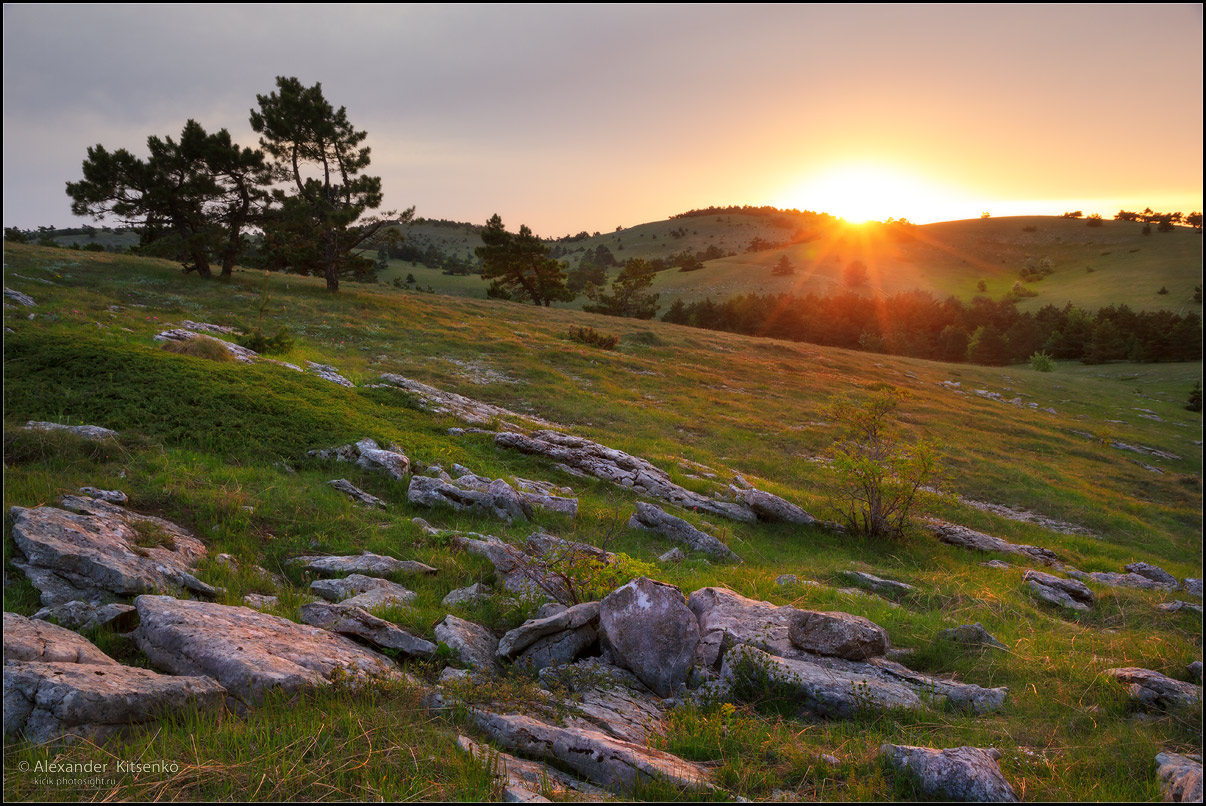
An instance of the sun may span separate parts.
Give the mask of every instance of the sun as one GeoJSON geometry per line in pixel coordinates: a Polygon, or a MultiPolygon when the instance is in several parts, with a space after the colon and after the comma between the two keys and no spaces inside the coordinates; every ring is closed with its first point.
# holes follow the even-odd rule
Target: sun
{"type": "Polygon", "coordinates": [[[968,202],[957,192],[895,168],[872,164],[846,164],[824,170],[795,185],[786,195],[783,205],[827,213],[842,218],[851,223],[860,223],[891,218],[906,218],[915,223],[926,223],[967,217],[968,202]]]}

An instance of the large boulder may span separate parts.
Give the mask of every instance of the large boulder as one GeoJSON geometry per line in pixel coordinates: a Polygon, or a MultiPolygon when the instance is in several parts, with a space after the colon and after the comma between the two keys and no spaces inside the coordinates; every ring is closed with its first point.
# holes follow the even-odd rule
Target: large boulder
{"type": "Polygon", "coordinates": [[[133,727],[155,722],[168,713],[220,708],[227,693],[221,684],[205,676],[168,676],[146,669],[118,665],[110,660],[106,663],[49,662],[18,662],[5,665],[3,675],[3,714],[4,734],[7,739],[22,733],[29,742],[39,743],[77,737],[97,742],[125,732],[133,727]]]}
{"type": "Polygon", "coordinates": [[[143,595],[134,600],[141,620],[133,635],[136,644],[156,667],[176,675],[203,675],[214,678],[227,689],[229,701],[235,707],[257,704],[271,688],[292,691],[328,685],[333,679],[348,676],[357,681],[396,676],[398,668],[387,658],[335,633],[246,608],[174,599],[170,597],[143,595]]]}
{"type": "Polygon", "coordinates": [[[78,633],[56,625],[5,611],[3,615],[3,657],[5,663],[36,661],[50,663],[79,663],[95,665],[118,665],[115,661],[78,633]]]}
{"type": "Polygon", "coordinates": [[[889,647],[889,636],[885,629],[865,618],[841,612],[822,612],[807,610],[799,610],[789,623],[788,638],[796,647],[820,654],[840,657],[852,660],[860,660],[885,655],[889,647]]]}
{"type": "Polygon", "coordinates": [[[449,614],[436,624],[434,631],[436,640],[448,646],[459,661],[472,669],[490,672],[497,671],[498,665],[495,656],[498,648],[499,640],[489,629],[479,624],[465,620],[449,614]]]}
{"type": "Polygon", "coordinates": [[[1201,699],[1201,688],[1190,683],[1176,680],[1154,671],[1135,667],[1124,667],[1106,670],[1106,674],[1126,685],[1131,696],[1142,705],[1159,708],[1164,708],[1196,705],[1201,699]]]}
{"type": "Polygon", "coordinates": [[[632,671],[638,679],[660,696],[670,697],[681,684],[685,683],[693,663],[700,633],[698,621],[687,604],[687,599],[678,588],[641,577],[615,590],[599,603],[600,636],[617,664],[632,671]]]}
{"type": "Polygon", "coordinates": [[[924,793],[929,796],[963,802],[1017,802],[1017,795],[1001,774],[998,763],[1000,752],[992,748],[963,747],[944,749],[885,744],[880,749],[882,756],[895,768],[908,771],[914,775],[924,793]]]}
{"type": "Polygon", "coordinates": [[[403,656],[424,658],[432,656],[436,649],[435,644],[414,635],[385,620],[371,614],[362,608],[341,603],[311,602],[300,607],[299,617],[302,622],[343,635],[360,639],[377,647],[397,651],[403,656]]]}
{"type": "Polygon", "coordinates": [[[1157,774],[1165,802],[1203,802],[1203,774],[1201,762],[1175,753],[1161,752],[1155,757],[1158,765],[1157,774]]]}
{"type": "Polygon", "coordinates": [[[727,561],[739,562],[740,558],[720,540],[696,528],[683,519],[670,515],[657,507],[643,502],[637,502],[636,511],[628,523],[628,527],[650,530],[693,549],[727,561]]]}

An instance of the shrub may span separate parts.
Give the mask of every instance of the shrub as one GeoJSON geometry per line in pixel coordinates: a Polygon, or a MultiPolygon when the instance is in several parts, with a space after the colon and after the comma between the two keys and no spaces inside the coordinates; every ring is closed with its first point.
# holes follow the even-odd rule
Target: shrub
{"type": "Polygon", "coordinates": [[[977,291],[982,292],[987,292],[987,285],[985,280],[982,279],[977,282],[977,291]]]}
{"type": "Polygon", "coordinates": [[[1086,218],[1086,225],[1090,227],[1098,227],[1102,226],[1103,220],[1100,214],[1093,213],[1086,218]]]}
{"type": "Polygon", "coordinates": [[[162,349],[169,352],[217,361],[225,362],[233,360],[229,351],[217,340],[204,336],[197,336],[185,341],[169,341],[164,344],[162,349]]]}
{"type": "Polygon", "coordinates": [[[1022,284],[1021,280],[1015,282],[1011,290],[1011,295],[1017,298],[1030,297],[1034,297],[1038,295],[1038,292],[1027,288],[1022,284]]]}
{"type": "Polygon", "coordinates": [[[1202,385],[1200,381],[1196,381],[1193,389],[1192,389],[1185,409],[1192,412],[1202,412],[1202,385]]]}
{"type": "Polygon", "coordinates": [[[607,350],[613,350],[618,346],[619,336],[600,333],[591,327],[582,327],[570,326],[569,331],[569,338],[574,341],[607,350]]]}
{"type": "Polygon", "coordinates": [[[848,397],[838,398],[829,408],[827,414],[842,427],[841,438],[830,448],[829,455],[837,480],[831,499],[846,525],[852,531],[874,537],[894,537],[902,535],[912,510],[932,493],[926,492],[939,480],[940,472],[936,445],[926,439],[909,446],[892,423],[895,413],[908,393],[892,388],[878,391],[858,402],[848,397]]]}
{"type": "Polygon", "coordinates": [[[240,345],[258,353],[275,354],[287,353],[293,346],[294,340],[286,327],[282,327],[272,338],[265,337],[261,330],[257,329],[251,333],[238,339],[240,345]]]}
{"type": "Polygon", "coordinates": [[[1168,294],[1169,293],[1168,289],[1164,286],[1163,286],[1158,290],[1157,294],[1164,295],[1168,294]]]}
{"type": "Polygon", "coordinates": [[[1031,368],[1037,371],[1044,372],[1052,372],[1055,366],[1053,357],[1045,352],[1038,351],[1031,355],[1029,360],[1031,368]]]}

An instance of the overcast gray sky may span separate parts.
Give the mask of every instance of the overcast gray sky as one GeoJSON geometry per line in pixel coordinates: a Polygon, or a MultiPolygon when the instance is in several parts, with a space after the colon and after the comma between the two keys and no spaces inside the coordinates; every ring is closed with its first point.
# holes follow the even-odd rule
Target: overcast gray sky
{"type": "Polygon", "coordinates": [[[4,5],[4,226],[73,225],[63,184],[78,179],[87,146],[98,143],[143,154],[147,134],[176,135],[190,116],[212,131],[225,126],[242,144],[255,145],[248,112],[281,74],[322,84],[327,98],[370,136],[373,174],[383,176],[387,207],[416,206],[418,215],[480,222],[497,211],[511,230],[526,222],[544,236],[628,226],[708,204],[770,204],[827,210],[857,174],[866,191],[906,208],[909,197],[931,196],[927,204],[894,213],[918,220],[940,216],[939,195],[1000,214],[1074,202],[1202,209],[1202,6],[1038,6],[613,5],[165,6],[4,5]]]}

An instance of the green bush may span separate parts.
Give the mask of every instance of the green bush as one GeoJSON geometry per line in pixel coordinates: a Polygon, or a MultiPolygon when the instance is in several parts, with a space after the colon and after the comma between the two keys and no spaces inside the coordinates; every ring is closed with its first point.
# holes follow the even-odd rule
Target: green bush
{"type": "Polygon", "coordinates": [[[1052,356],[1042,351],[1033,353],[1029,360],[1031,368],[1037,371],[1044,372],[1052,372],[1055,368],[1054,360],[1052,356]]]}
{"type": "Polygon", "coordinates": [[[614,350],[618,345],[619,337],[614,335],[602,334],[591,327],[584,327],[570,326],[569,331],[569,338],[574,341],[607,350],[614,350]]]}
{"type": "Polygon", "coordinates": [[[257,329],[251,333],[238,339],[240,345],[261,354],[283,354],[291,350],[294,344],[294,340],[287,327],[282,327],[272,338],[265,337],[261,330],[257,329]]]}

